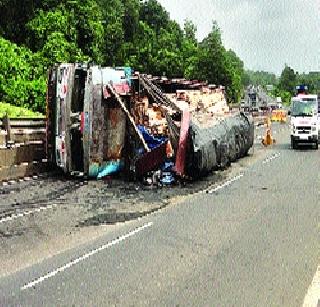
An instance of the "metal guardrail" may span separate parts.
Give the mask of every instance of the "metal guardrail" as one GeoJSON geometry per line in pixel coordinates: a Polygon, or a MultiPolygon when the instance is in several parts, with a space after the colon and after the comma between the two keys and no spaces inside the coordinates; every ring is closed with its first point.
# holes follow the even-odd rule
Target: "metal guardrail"
{"type": "Polygon", "coordinates": [[[0,145],[7,147],[15,143],[24,143],[25,141],[29,142],[33,140],[38,141],[42,140],[43,142],[45,139],[45,134],[46,122],[45,118],[10,118],[6,116],[0,120],[0,145]]]}
{"type": "Polygon", "coordinates": [[[43,128],[43,130],[46,126],[46,121],[45,117],[41,118],[6,118],[0,119],[0,129],[2,130],[6,130],[8,126],[7,125],[7,120],[9,120],[9,124],[11,128],[18,129],[18,128],[23,129],[43,128]]]}
{"type": "Polygon", "coordinates": [[[41,172],[41,169],[46,167],[46,163],[42,163],[46,160],[45,142],[46,134],[46,122],[45,118],[11,118],[5,117],[0,120],[0,181],[13,179],[29,175],[35,173],[41,172]]]}

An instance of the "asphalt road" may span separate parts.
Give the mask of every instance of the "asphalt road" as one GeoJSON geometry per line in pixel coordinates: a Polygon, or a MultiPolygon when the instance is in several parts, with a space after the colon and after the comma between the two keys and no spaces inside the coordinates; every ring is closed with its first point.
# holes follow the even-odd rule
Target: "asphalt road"
{"type": "Polygon", "coordinates": [[[268,158],[256,161],[240,174],[206,192],[187,197],[183,202],[169,207],[145,218],[129,223],[91,243],[61,254],[17,273],[0,279],[0,306],[7,306],[164,306],[301,306],[320,260],[319,237],[320,217],[320,152],[311,149],[291,150],[289,146],[289,135],[284,135],[268,153],[268,158]]]}

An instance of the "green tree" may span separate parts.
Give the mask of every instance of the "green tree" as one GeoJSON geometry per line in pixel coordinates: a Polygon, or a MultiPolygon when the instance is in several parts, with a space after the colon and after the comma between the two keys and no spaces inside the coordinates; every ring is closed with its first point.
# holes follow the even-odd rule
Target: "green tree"
{"type": "Polygon", "coordinates": [[[157,37],[154,51],[154,57],[153,70],[155,74],[160,75],[164,74],[169,77],[183,77],[183,66],[182,45],[183,33],[180,27],[176,22],[170,21],[170,30],[165,29],[161,29],[157,37]]]}
{"type": "Polygon", "coordinates": [[[168,27],[170,19],[168,12],[160,5],[158,1],[154,0],[148,0],[144,2],[143,2],[140,9],[140,20],[141,20],[147,24],[154,30],[158,33],[162,30],[160,29],[165,29],[168,27]]]}
{"type": "Polygon", "coordinates": [[[124,56],[125,30],[123,25],[125,16],[125,9],[123,4],[121,0],[99,0],[98,2],[102,12],[103,25],[104,31],[104,43],[105,47],[103,64],[110,66],[123,65],[124,61],[124,56]]]}
{"type": "Polygon", "coordinates": [[[217,23],[214,22],[210,33],[199,45],[198,61],[195,74],[198,79],[207,79],[210,83],[221,84],[226,81],[226,71],[224,66],[225,54],[225,49],[222,44],[220,28],[219,30],[217,23]]]}
{"type": "Polygon", "coordinates": [[[18,44],[24,44],[27,36],[25,25],[29,20],[33,18],[35,14],[37,9],[41,6],[41,0],[27,0],[22,2],[18,0],[2,0],[0,3],[0,10],[1,14],[0,23],[0,36],[18,44]]]}
{"type": "Polygon", "coordinates": [[[248,71],[244,71],[244,72],[242,76],[242,85],[245,87],[251,84],[254,84],[251,82],[250,73],[249,75],[248,71]]]}
{"type": "Polygon", "coordinates": [[[47,11],[39,10],[36,16],[25,25],[29,31],[28,44],[34,51],[38,51],[42,49],[46,43],[50,40],[50,36],[54,33],[62,33],[63,39],[75,43],[78,39],[78,33],[75,27],[76,20],[76,16],[69,11],[65,10],[64,6],[60,6],[52,11],[47,11]]]}
{"type": "Polygon", "coordinates": [[[92,60],[98,64],[103,64],[104,57],[105,51],[105,42],[104,40],[105,36],[103,22],[103,15],[100,7],[95,0],[83,0],[81,1],[68,1],[67,9],[71,11],[74,15],[76,20],[75,27],[78,33],[77,38],[77,45],[82,51],[85,55],[89,56],[92,60]]]}
{"type": "Polygon", "coordinates": [[[278,81],[276,75],[268,72],[262,71],[254,71],[246,70],[244,75],[243,84],[247,86],[248,85],[259,85],[264,87],[265,88],[267,84],[268,85],[277,85],[278,81]]]}
{"type": "Polygon", "coordinates": [[[140,4],[139,0],[125,0],[123,2],[122,1],[124,9],[123,18],[124,40],[127,42],[134,42],[135,37],[137,33],[139,25],[140,4]]]}
{"type": "Polygon", "coordinates": [[[191,20],[186,19],[184,23],[184,35],[185,39],[191,42],[196,45],[197,45],[197,41],[196,36],[197,28],[191,20]]]}
{"type": "Polygon", "coordinates": [[[290,93],[293,95],[295,92],[295,88],[297,80],[296,79],[297,77],[295,71],[290,67],[286,65],[281,74],[279,81],[279,89],[290,93]]]}
{"type": "Polygon", "coordinates": [[[196,37],[197,28],[196,27],[190,20],[186,20],[184,24],[184,38],[182,44],[183,67],[183,73],[185,78],[194,78],[196,73],[196,69],[198,62],[198,43],[196,37]]]}
{"type": "Polygon", "coordinates": [[[272,92],[272,96],[275,97],[280,97],[283,104],[288,105],[290,105],[291,100],[292,96],[292,94],[290,92],[283,90],[276,86],[272,92]]]}
{"type": "Polygon", "coordinates": [[[311,93],[318,94],[320,91],[320,73],[318,72],[311,72],[307,73],[297,74],[297,84],[300,84],[307,85],[309,93],[311,93]]]}
{"type": "Polygon", "coordinates": [[[155,64],[154,55],[154,47],[157,41],[157,37],[155,32],[149,25],[140,20],[137,32],[135,42],[133,43],[126,43],[124,46],[124,53],[125,65],[134,67],[136,70],[147,73],[154,73],[154,62],[155,64]]]}
{"type": "MultiPolygon", "coordinates": [[[[22,5],[16,0],[0,0],[0,8],[2,15],[0,21],[0,34],[9,40],[1,40],[0,87],[0,99],[20,105],[27,105],[33,108],[43,110],[46,69],[56,62],[90,61],[107,66],[116,66],[129,65],[139,71],[156,75],[165,74],[169,77],[183,77],[207,80],[211,83],[226,85],[229,100],[237,101],[241,92],[241,85],[246,83],[252,76],[243,72],[243,63],[233,51],[225,49],[222,42],[220,28],[213,22],[212,30],[202,42],[196,40],[196,27],[190,20],[186,20],[183,29],[175,21],[171,20],[168,12],[155,0],[41,0],[25,0],[22,5]]],[[[314,77],[305,76],[310,85],[315,87],[314,77]]]]}
{"type": "Polygon", "coordinates": [[[23,47],[19,47],[7,40],[0,38],[0,101],[9,103],[13,105],[24,107],[37,111],[45,111],[45,98],[46,82],[42,67],[37,56],[32,53],[29,49],[23,47]]]}
{"type": "Polygon", "coordinates": [[[230,81],[230,83],[227,88],[227,92],[229,95],[229,99],[233,102],[239,102],[243,92],[242,81],[244,73],[244,65],[240,58],[238,57],[234,51],[230,50],[229,49],[226,53],[226,61],[227,73],[229,77],[230,81]]]}
{"type": "Polygon", "coordinates": [[[41,51],[38,53],[42,58],[42,64],[47,68],[55,63],[68,62],[84,62],[89,61],[89,57],[84,55],[81,49],[73,42],[68,41],[63,33],[59,32],[54,32],[49,35],[47,40],[41,51]]]}
{"type": "MultiPolygon", "coordinates": [[[[54,45],[48,41],[52,38],[57,45],[55,49],[57,49],[59,44],[58,38],[61,38],[61,43],[64,49],[68,49],[68,53],[64,56],[59,51],[59,58],[67,60],[75,58],[81,53],[90,57],[96,63],[102,64],[103,60],[105,47],[104,40],[104,28],[102,24],[102,13],[94,0],[86,0],[81,2],[73,1],[68,1],[54,9],[49,11],[39,10],[36,16],[31,20],[26,25],[30,33],[28,41],[29,45],[35,52],[40,50],[46,45],[54,45]],[[66,44],[70,44],[68,48],[65,48],[66,44]]],[[[51,60],[56,60],[54,56],[51,60]]],[[[51,61],[51,64],[55,63],[51,61]]]]}

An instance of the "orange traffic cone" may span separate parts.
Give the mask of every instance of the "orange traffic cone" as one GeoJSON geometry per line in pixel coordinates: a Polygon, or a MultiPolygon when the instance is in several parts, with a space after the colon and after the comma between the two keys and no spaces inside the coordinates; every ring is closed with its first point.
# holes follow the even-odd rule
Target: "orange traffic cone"
{"type": "Polygon", "coordinates": [[[269,117],[267,120],[267,128],[266,133],[263,139],[262,140],[262,144],[265,146],[269,146],[276,143],[275,139],[273,139],[271,129],[271,121],[269,117]]]}

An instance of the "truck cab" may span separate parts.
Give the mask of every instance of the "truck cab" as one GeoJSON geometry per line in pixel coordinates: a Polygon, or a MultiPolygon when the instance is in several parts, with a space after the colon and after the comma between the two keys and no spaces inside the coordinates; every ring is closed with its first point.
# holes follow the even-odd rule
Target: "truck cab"
{"type": "Polygon", "coordinates": [[[318,100],[317,95],[310,95],[302,93],[291,99],[291,108],[290,112],[291,116],[291,146],[294,150],[301,144],[308,144],[312,145],[318,150],[319,136],[319,130],[318,107],[318,100]]]}

